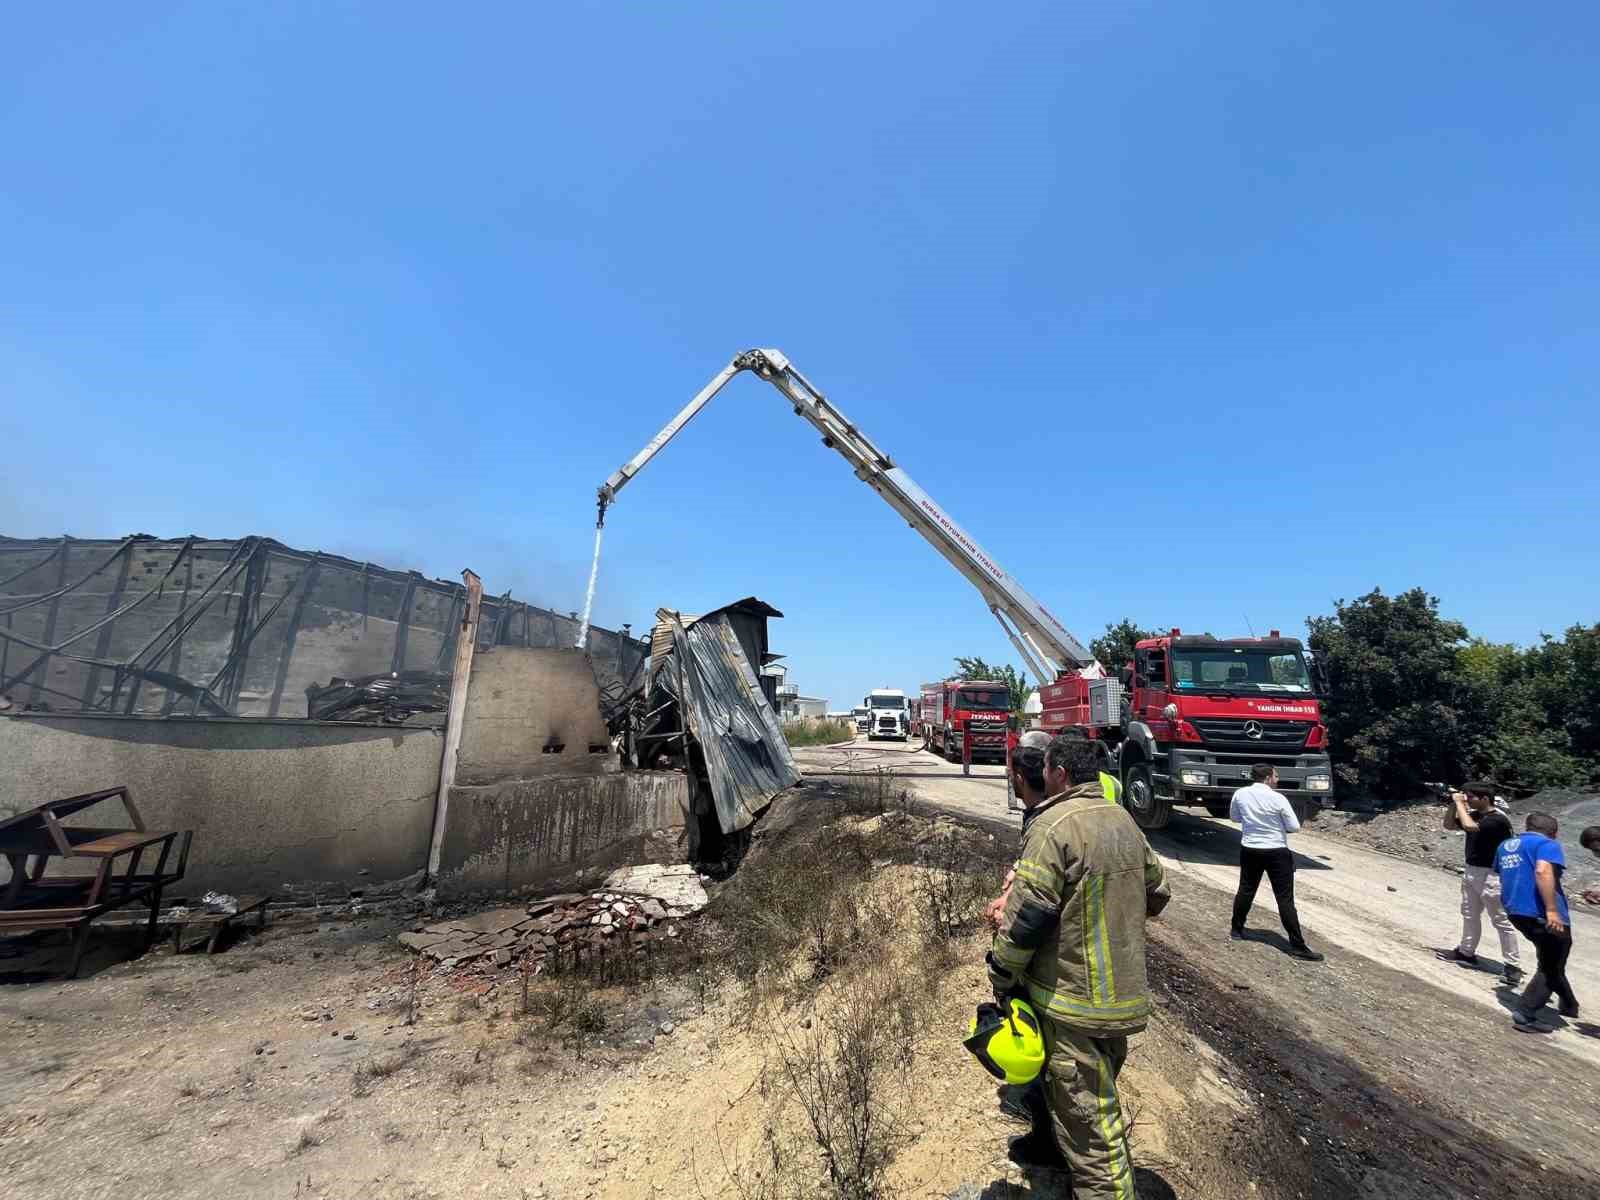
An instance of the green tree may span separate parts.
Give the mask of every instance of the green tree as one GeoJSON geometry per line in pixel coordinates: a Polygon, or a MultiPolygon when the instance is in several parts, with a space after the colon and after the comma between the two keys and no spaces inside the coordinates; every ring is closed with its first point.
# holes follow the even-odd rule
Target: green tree
{"type": "Polygon", "coordinates": [[[960,677],[967,679],[996,681],[1004,683],[1009,693],[1012,711],[1021,714],[1027,697],[1033,689],[1027,683],[1026,675],[1008,664],[998,666],[989,664],[980,657],[959,657],[955,659],[960,677]]]}
{"type": "Polygon", "coordinates": [[[1564,786],[1579,782],[1587,772],[1571,753],[1567,730],[1550,722],[1533,685],[1526,679],[1508,683],[1494,694],[1491,722],[1475,743],[1472,754],[1476,774],[1486,776],[1513,790],[1533,790],[1548,786],[1564,786]]]}
{"type": "Polygon", "coordinates": [[[1520,791],[1600,779],[1600,626],[1573,625],[1560,639],[1543,634],[1540,644],[1522,651],[1512,646],[1488,647],[1476,642],[1461,652],[1464,671],[1480,688],[1482,717],[1480,732],[1474,743],[1474,762],[1479,772],[1520,791]],[[1492,668],[1485,669],[1485,656],[1492,660],[1492,668]]]}
{"type": "Polygon", "coordinates": [[[1095,657],[1110,675],[1116,676],[1124,666],[1132,661],[1136,643],[1141,640],[1157,636],[1156,632],[1140,628],[1131,619],[1125,618],[1115,625],[1108,623],[1105,628],[1105,634],[1091,642],[1090,648],[1095,657]]]}
{"type": "Polygon", "coordinates": [[[1411,799],[1424,781],[1462,781],[1476,736],[1486,732],[1480,720],[1483,707],[1463,669],[1459,653],[1468,641],[1464,624],[1439,616],[1437,598],[1414,588],[1391,598],[1378,589],[1351,602],[1339,601],[1332,616],[1309,617],[1310,644],[1326,671],[1329,688],[1323,707],[1336,768],[1343,784],[1393,799],[1411,799]]]}
{"type": "Polygon", "coordinates": [[[1590,777],[1600,773],[1600,622],[1590,626],[1572,625],[1560,640],[1544,634],[1539,645],[1528,650],[1522,657],[1519,670],[1548,726],[1561,732],[1570,755],[1583,762],[1590,777]]]}

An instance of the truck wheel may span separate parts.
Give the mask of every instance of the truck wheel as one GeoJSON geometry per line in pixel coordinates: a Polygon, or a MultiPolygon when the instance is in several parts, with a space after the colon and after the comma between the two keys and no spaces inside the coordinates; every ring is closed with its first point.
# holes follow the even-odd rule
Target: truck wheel
{"type": "Polygon", "coordinates": [[[959,762],[961,757],[959,751],[955,749],[952,730],[947,727],[944,734],[943,753],[946,761],[953,763],[959,762]]]}
{"type": "Polygon", "coordinates": [[[1171,811],[1170,801],[1156,795],[1148,765],[1140,763],[1130,767],[1125,780],[1124,803],[1140,828],[1153,830],[1162,829],[1169,823],[1171,811]]]}
{"type": "Polygon", "coordinates": [[[1320,806],[1298,796],[1289,797],[1291,807],[1302,827],[1312,821],[1320,810],[1320,806]]]}
{"type": "Polygon", "coordinates": [[[1206,810],[1210,816],[1227,820],[1231,814],[1231,804],[1227,801],[1208,801],[1205,805],[1206,810]]]}

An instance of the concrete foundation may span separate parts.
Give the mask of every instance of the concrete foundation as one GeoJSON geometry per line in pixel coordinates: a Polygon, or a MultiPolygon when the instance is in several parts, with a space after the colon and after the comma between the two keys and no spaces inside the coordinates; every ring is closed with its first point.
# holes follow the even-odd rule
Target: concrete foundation
{"type": "Polygon", "coordinates": [[[634,772],[595,776],[522,780],[451,789],[449,815],[436,884],[441,895],[500,893],[594,883],[616,866],[649,861],[682,861],[685,856],[685,827],[688,804],[687,777],[678,772],[634,772]]]}

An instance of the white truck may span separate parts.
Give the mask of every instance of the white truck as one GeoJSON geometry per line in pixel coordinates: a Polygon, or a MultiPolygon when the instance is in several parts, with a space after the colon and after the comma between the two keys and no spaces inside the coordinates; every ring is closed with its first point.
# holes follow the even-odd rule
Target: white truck
{"type": "Polygon", "coordinates": [[[879,688],[871,691],[865,699],[870,712],[870,724],[868,730],[868,741],[883,738],[904,741],[908,739],[910,723],[908,697],[901,689],[879,688]]]}

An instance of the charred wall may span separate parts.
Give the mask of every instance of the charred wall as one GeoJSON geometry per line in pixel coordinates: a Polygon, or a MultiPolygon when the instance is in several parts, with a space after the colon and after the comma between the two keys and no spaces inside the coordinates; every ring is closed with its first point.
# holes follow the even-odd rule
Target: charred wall
{"type": "Polygon", "coordinates": [[[215,890],[301,896],[318,889],[371,890],[418,874],[427,860],[443,739],[438,730],[241,719],[232,721],[71,716],[0,716],[0,814],[9,815],[48,800],[126,783],[149,828],[195,830],[184,894],[215,890]]]}
{"type": "Polygon", "coordinates": [[[441,894],[502,893],[587,883],[615,866],[662,860],[679,861],[685,858],[684,825],[688,802],[687,777],[680,772],[631,772],[606,775],[557,777],[451,789],[449,815],[436,884],[441,894]]]}

